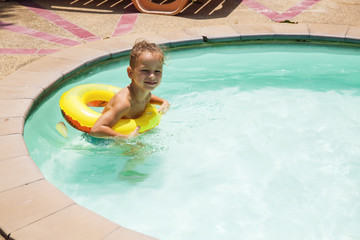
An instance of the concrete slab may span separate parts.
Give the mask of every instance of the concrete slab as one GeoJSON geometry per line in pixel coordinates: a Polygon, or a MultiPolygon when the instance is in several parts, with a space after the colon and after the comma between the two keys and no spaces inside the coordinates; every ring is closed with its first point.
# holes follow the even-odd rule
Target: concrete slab
{"type": "Polygon", "coordinates": [[[269,23],[265,24],[234,24],[230,26],[236,30],[240,35],[241,40],[248,40],[269,39],[274,39],[275,33],[274,33],[272,25],[269,23]]]}
{"type": "Polygon", "coordinates": [[[348,30],[349,26],[345,25],[338,25],[318,24],[309,24],[309,27],[310,39],[318,39],[323,40],[325,36],[326,40],[344,41],[345,39],[346,34],[348,30]]]}
{"type": "Polygon", "coordinates": [[[43,72],[50,72],[64,75],[64,76],[69,74],[77,69],[82,68],[80,67],[85,67],[85,62],[81,59],[73,59],[54,57],[50,55],[39,59],[39,60],[32,62],[25,66],[21,68],[22,71],[43,72]]]}
{"type": "Polygon", "coordinates": [[[22,117],[26,116],[30,108],[33,103],[33,99],[5,99],[1,101],[0,102],[0,110],[1,108],[0,114],[0,118],[18,117],[22,117]]]}
{"type": "Polygon", "coordinates": [[[356,27],[350,26],[346,34],[345,39],[346,42],[359,43],[360,43],[360,28],[358,27],[356,27]]]}
{"type": "Polygon", "coordinates": [[[11,135],[6,135],[0,136],[0,150],[1,154],[0,157],[0,161],[16,157],[23,156],[27,156],[28,154],[27,148],[21,134],[13,134],[11,135]]]}
{"type": "Polygon", "coordinates": [[[215,26],[211,26],[192,28],[188,28],[184,31],[190,35],[200,35],[203,39],[203,41],[208,42],[230,41],[233,41],[240,40],[240,34],[230,26],[226,26],[216,25],[215,26]]]}
{"type": "Polygon", "coordinates": [[[179,30],[167,31],[159,31],[155,33],[157,34],[169,40],[169,44],[172,48],[173,47],[185,45],[203,43],[203,38],[199,33],[195,32],[190,32],[185,29],[177,29],[179,30]]]}
{"type": "Polygon", "coordinates": [[[29,156],[22,156],[13,158],[10,159],[0,160],[0,193],[4,191],[37,181],[38,181],[44,178],[37,166],[32,160],[29,156]]]}
{"type": "Polygon", "coordinates": [[[1,88],[0,89],[0,99],[25,99],[23,98],[30,99],[36,99],[44,90],[43,88],[39,87],[33,87],[9,86],[2,86],[0,83],[1,88]]]}
{"type": "Polygon", "coordinates": [[[33,71],[19,70],[17,71],[12,73],[5,78],[1,80],[0,81],[0,85],[2,86],[6,86],[29,87],[40,87],[44,89],[48,88],[57,81],[62,79],[63,75],[59,72],[54,72],[50,71],[46,72],[33,71]]]}
{"type": "Polygon", "coordinates": [[[25,121],[23,117],[11,117],[9,118],[0,118],[0,136],[3,135],[17,134],[21,134],[23,133],[23,129],[24,123],[25,121]]]}
{"type": "MultiPolygon", "coordinates": [[[[1,226],[3,230],[8,233],[12,233],[18,231],[27,226],[59,211],[69,206],[74,204],[74,202],[59,190],[45,180],[39,180],[39,181],[8,190],[0,193],[0,219],[6,219],[6,221],[2,221],[1,226]]],[[[28,235],[29,238],[32,235],[28,235]]],[[[41,230],[39,234],[41,234],[41,230]]]]}
{"type": "MultiPolygon", "coordinates": [[[[54,240],[73,239],[77,239],[98,240],[104,238],[120,227],[118,225],[76,204],[74,204],[52,214],[40,220],[26,226],[14,232],[12,232],[11,237],[15,239],[40,240],[46,240],[50,239],[54,240]]],[[[66,201],[61,201],[61,205],[65,205],[66,201]]]]}
{"type": "Polygon", "coordinates": [[[117,56],[120,54],[122,54],[127,51],[130,51],[133,45],[133,42],[127,40],[121,37],[116,37],[118,38],[112,38],[106,39],[102,41],[88,43],[78,47],[81,48],[88,48],[100,50],[109,53],[111,57],[117,56]]]}
{"type": "Polygon", "coordinates": [[[51,57],[56,58],[63,59],[67,59],[73,61],[78,61],[85,65],[89,65],[98,61],[109,59],[111,55],[110,54],[109,52],[104,51],[96,49],[87,48],[79,47],[74,47],[52,54],[51,57]]]}
{"type": "Polygon", "coordinates": [[[155,238],[136,232],[132,230],[127,229],[122,227],[120,227],[115,231],[113,232],[102,240],[117,240],[121,239],[132,240],[154,240],[155,238]]]}
{"type": "Polygon", "coordinates": [[[297,39],[301,38],[305,39],[309,39],[309,31],[308,24],[300,23],[301,24],[281,23],[279,24],[271,24],[276,39],[290,39],[296,37],[297,39]]]}

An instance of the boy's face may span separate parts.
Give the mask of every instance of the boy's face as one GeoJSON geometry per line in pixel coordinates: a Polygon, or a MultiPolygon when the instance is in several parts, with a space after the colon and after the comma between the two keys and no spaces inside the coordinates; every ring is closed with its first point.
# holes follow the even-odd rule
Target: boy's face
{"type": "Polygon", "coordinates": [[[128,74],[134,84],[149,91],[153,90],[160,85],[162,78],[163,63],[161,60],[160,54],[156,53],[152,53],[147,51],[140,54],[136,63],[135,68],[128,67],[128,74]]]}

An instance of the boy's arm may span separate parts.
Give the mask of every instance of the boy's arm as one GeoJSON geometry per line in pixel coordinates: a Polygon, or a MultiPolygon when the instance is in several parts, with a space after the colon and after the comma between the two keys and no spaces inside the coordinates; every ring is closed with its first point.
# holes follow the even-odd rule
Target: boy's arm
{"type": "Polygon", "coordinates": [[[138,127],[129,135],[121,134],[113,130],[112,128],[122,117],[128,113],[130,109],[130,105],[122,102],[120,102],[115,105],[107,111],[102,114],[95,123],[94,125],[91,129],[90,135],[91,135],[95,137],[117,137],[124,138],[133,137],[137,135],[140,127],[138,127]]]}
{"type": "Polygon", "coordinates": [[[168,110],[170,106],[169,102],[168,101],[157,96],[153,94],[151,94],[150,103],[154,104],[161,105],[159,109],[158,108],[158,112],[162,113],[166,113],[168,110]]]}

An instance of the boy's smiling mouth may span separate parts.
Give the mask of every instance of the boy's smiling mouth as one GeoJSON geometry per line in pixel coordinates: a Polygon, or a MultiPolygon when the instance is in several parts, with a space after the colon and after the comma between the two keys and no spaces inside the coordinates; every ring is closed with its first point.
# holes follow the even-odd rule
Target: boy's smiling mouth
{"type": "Polygon", "coordinates": [[[152,86],[157,84],[157,82],[149,81],[145,81],[145,84],[152,85],[152,86]]]}

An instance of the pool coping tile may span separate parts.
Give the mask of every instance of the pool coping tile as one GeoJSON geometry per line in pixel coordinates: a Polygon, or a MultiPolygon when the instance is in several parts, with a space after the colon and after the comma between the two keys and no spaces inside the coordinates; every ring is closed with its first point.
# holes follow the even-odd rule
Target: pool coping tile
{"type": "MultiPolygon", "coordinates": [[[[73,72],[77,71],[85,67],[85,62],[82,58],[78,58],[74,59],[66,58],[66,54],[64,54],[64,57],[55,57],[51,55],[48,55],[41,58],[28,64],[21,68],[19,69],[23,71],[44,72],[50,72],[60,74],[62,74],[64,77],[69,75],[73,72]]],[[[59,51],[60,55],[58,56],[61,56],[62,51],[59,51]]]]}
{"type": "Polygon", "coordinates": [[[12,73],[8,76],[0,81],[0,86],[28,87],[40,87],[44,89],[44,90],[48,88],[53,84],[64,77],[61,73],[48,72],[40,71],[42,72],[36,71],[28,71],[20,69],[12,73]]]}
{"type": "Polygon", "coordinates": [[[78,61],[80,63],[85,66],[88,66],[94,63],[104,60],[109,59],[111,56],[109,52],[104,51],[97,49],[87,47],[84,49],[81,44],[80,46],[77,46],[63,50],[62,51],[51,54],[51,57],[62,59],[66,59],[74,61],[78,61]]]}
{"type": "Polygon", "coordinates": [[[308,39],[360,43],[360,27],[339,25],[316,24],[256,23],[252,24],[239,24],[215,26],[187,28],[166,32],[157,32],[129,35],[91,42],[57,52],[34,61],[21,68],[0,81],[0,93],[2,101],[0,103],[0,153],[0,167],[4,168],[1,173],[7,171],[5,175],[0,176],[6,180],[0,184],[0,219],[10,218],[6,223],[0,223],[0,232],[7,234],[11,233],[10,239],[22,240],[63,239],[133,239],[144,240],[153,238],[122,227],[77,204],[50,183],[45,180],[30,156],[23,138],[24,123],[28,113],[34,102],[46,92],[56,88],[67,76],[101,60],[128,55],[135,40],[145,39],[158,44],[172,47],[222,41],[223,42],[237,40],[241,42],[264,40],[299,40],[308,39]]]}
{"type": "Polygon", "coordinates": [[[33,103],[33,99],[24,99],[18,98],[20,99],[3,99],[0,103],[0,107],[1,111],[0,112],[0,118],[18,117],[22,117],[26,116],[31,107],[33,103]]]}
{"type": "Polygon", "coordinates": [[[158,34],[151,32],[144,34],[135,34],[124,36],[115,37],[107,39],[100,41],[87,43],[76,47],[79,49],[94,49],[103,51],[109,54],[111,58],[114,58],[124,56],[128,56],[133,46],[135,41],[147,40],[155,43],[159,45],[165,45],[169,44],[169,39],[165,38],[158,34]]]}
{"type": "Polygon", "coordinates": [[[350,26],[346,34],[345,38],[345,42],[356,43],[360,43],[360,27],[358,27],[350,26]]]}
{"type": "Polygon", "coordinates": [[[134,230],[126,229],[128,228],[119,227],[119,228],[104,238],[103,240],[117,240],[121,239],[132,240],[155,240],[156,238],[151,237],[135,231],[134,230]]]}
{"type": "Polygon", "coordinates": [[[44,88],[40,87],[35,87],[27,86],[21,87],[23,86],[2,86],[0,83],[0,99],[33,99],[33,100],[37,98],[43,91],[44,93],[44,88]]]}
{"type": "Polygon", "coordinates": [[[120,227],[118,225],[103,217],[87,209],[76,204],[71,204],[56,212],[11,233],[11,237],[15,239],[40,240],[52,240],[75,239],[97,240],[102,239],[120,227]]]}
{"type": "Polygon", "coordinates": [[[349,26],[345,25],[337,25],[323,24],[319,24],[309,23],[308,26],[309,24],[310,39],[318,40],[337,41],[344,41],[345,39],[346,34],[348,30],[349,26]]]}
{"type": "Polygon", "coordinates": [[[197,35],[201,36],[204,42],[211,42],[213,43],[218,42],[239,41],[240,39],[240,34],[234,29],[231,26],[227,25],[215,25],[211,26],[197,27],[190,28],[186,28],[185,31],[188,35],[197,35]]]}
{"type": "Polygon", "coordinates": [[[29,155],[26,145],[22,136],[22,134],[12,134],[8,135],[4,135],[0,136],[0,150],[1,154],[0,157],[0,161],[3,160],[16,157],[25,156],[29,155]]]}
{"type": "Polygon", "coordinates": [[[310,35],[309,31],[308,24],[300,23],[301,24],[283,23],[272,23],[271,26],[273,30],[275,39],[291,39],[295,38],[300,39],[309,39],[310,35]]]}
{"type": "Polygon", "coordinates": [[[240,39],[243,40],[265,40],[274,39],[275,35],[271,23],[266,23],[264,24],[232,24],[231,26],[234,30],[240,34],[240,39]]]}
{"type": "Polygon", "coordinates": [[[44,178],[35,162],[33,162],[30,156],[18,156],[20,157],[11,158],[3,160],[0,160],[0,193],[7,190],[31,183],[32,182],[38,181],[44,178]]]}
{"type": "Polygon", "coordinates": [[[59,211],[64,208],[74,204],[73,200],[44,179],[25,185],[5,191],[0,193],[0,219],[6,219],[6,222],[2,222],[1,225],[2,230],[11,234],[27,226],[59,211]]]}
{"type": "Polygon", "coordinates": [[[120,37],[114,37],[116,38],[112,38],[101,40],[103,41],[90,42],[79,46],[79,48],[92,49],[100,50],[109,53],[111,58],[121,55],[125,55],[124,52],[130,52],[131,49],[133,44],[129,41],[127,41],[120,37]]]}
{"type": "Polygon", "coordinates": [[[127,42],[132,43],[131,48],[129,49],[130,51],[135,42],[146,40],[150,42],[154,43],[158,45],[169,45],[169,40],[166,38],[160,35],[155,32],[146,32],[148,33],[138,34],[133,34],[121,37],[122,40],[127,42]]]}
{"type": "Polygon", "coordinates": [[[0,118],[0,136],[4,135],[17,134],[22,134],[23,132],[25,120],[24,117],[8,117],[10,118],[4,117],[6,118],[0,118]]]}
{"type": "Polygon", "coordinates": [[[190,45],[203,43],[203,37],[198,33],[193,33],[189,31],[186,31],[186,29],[180,29],[176,31],[165,31],[157,32],[157,34],[167,39],[168,39],[170,47],[178,47],[186,45],[190,45]]]}

